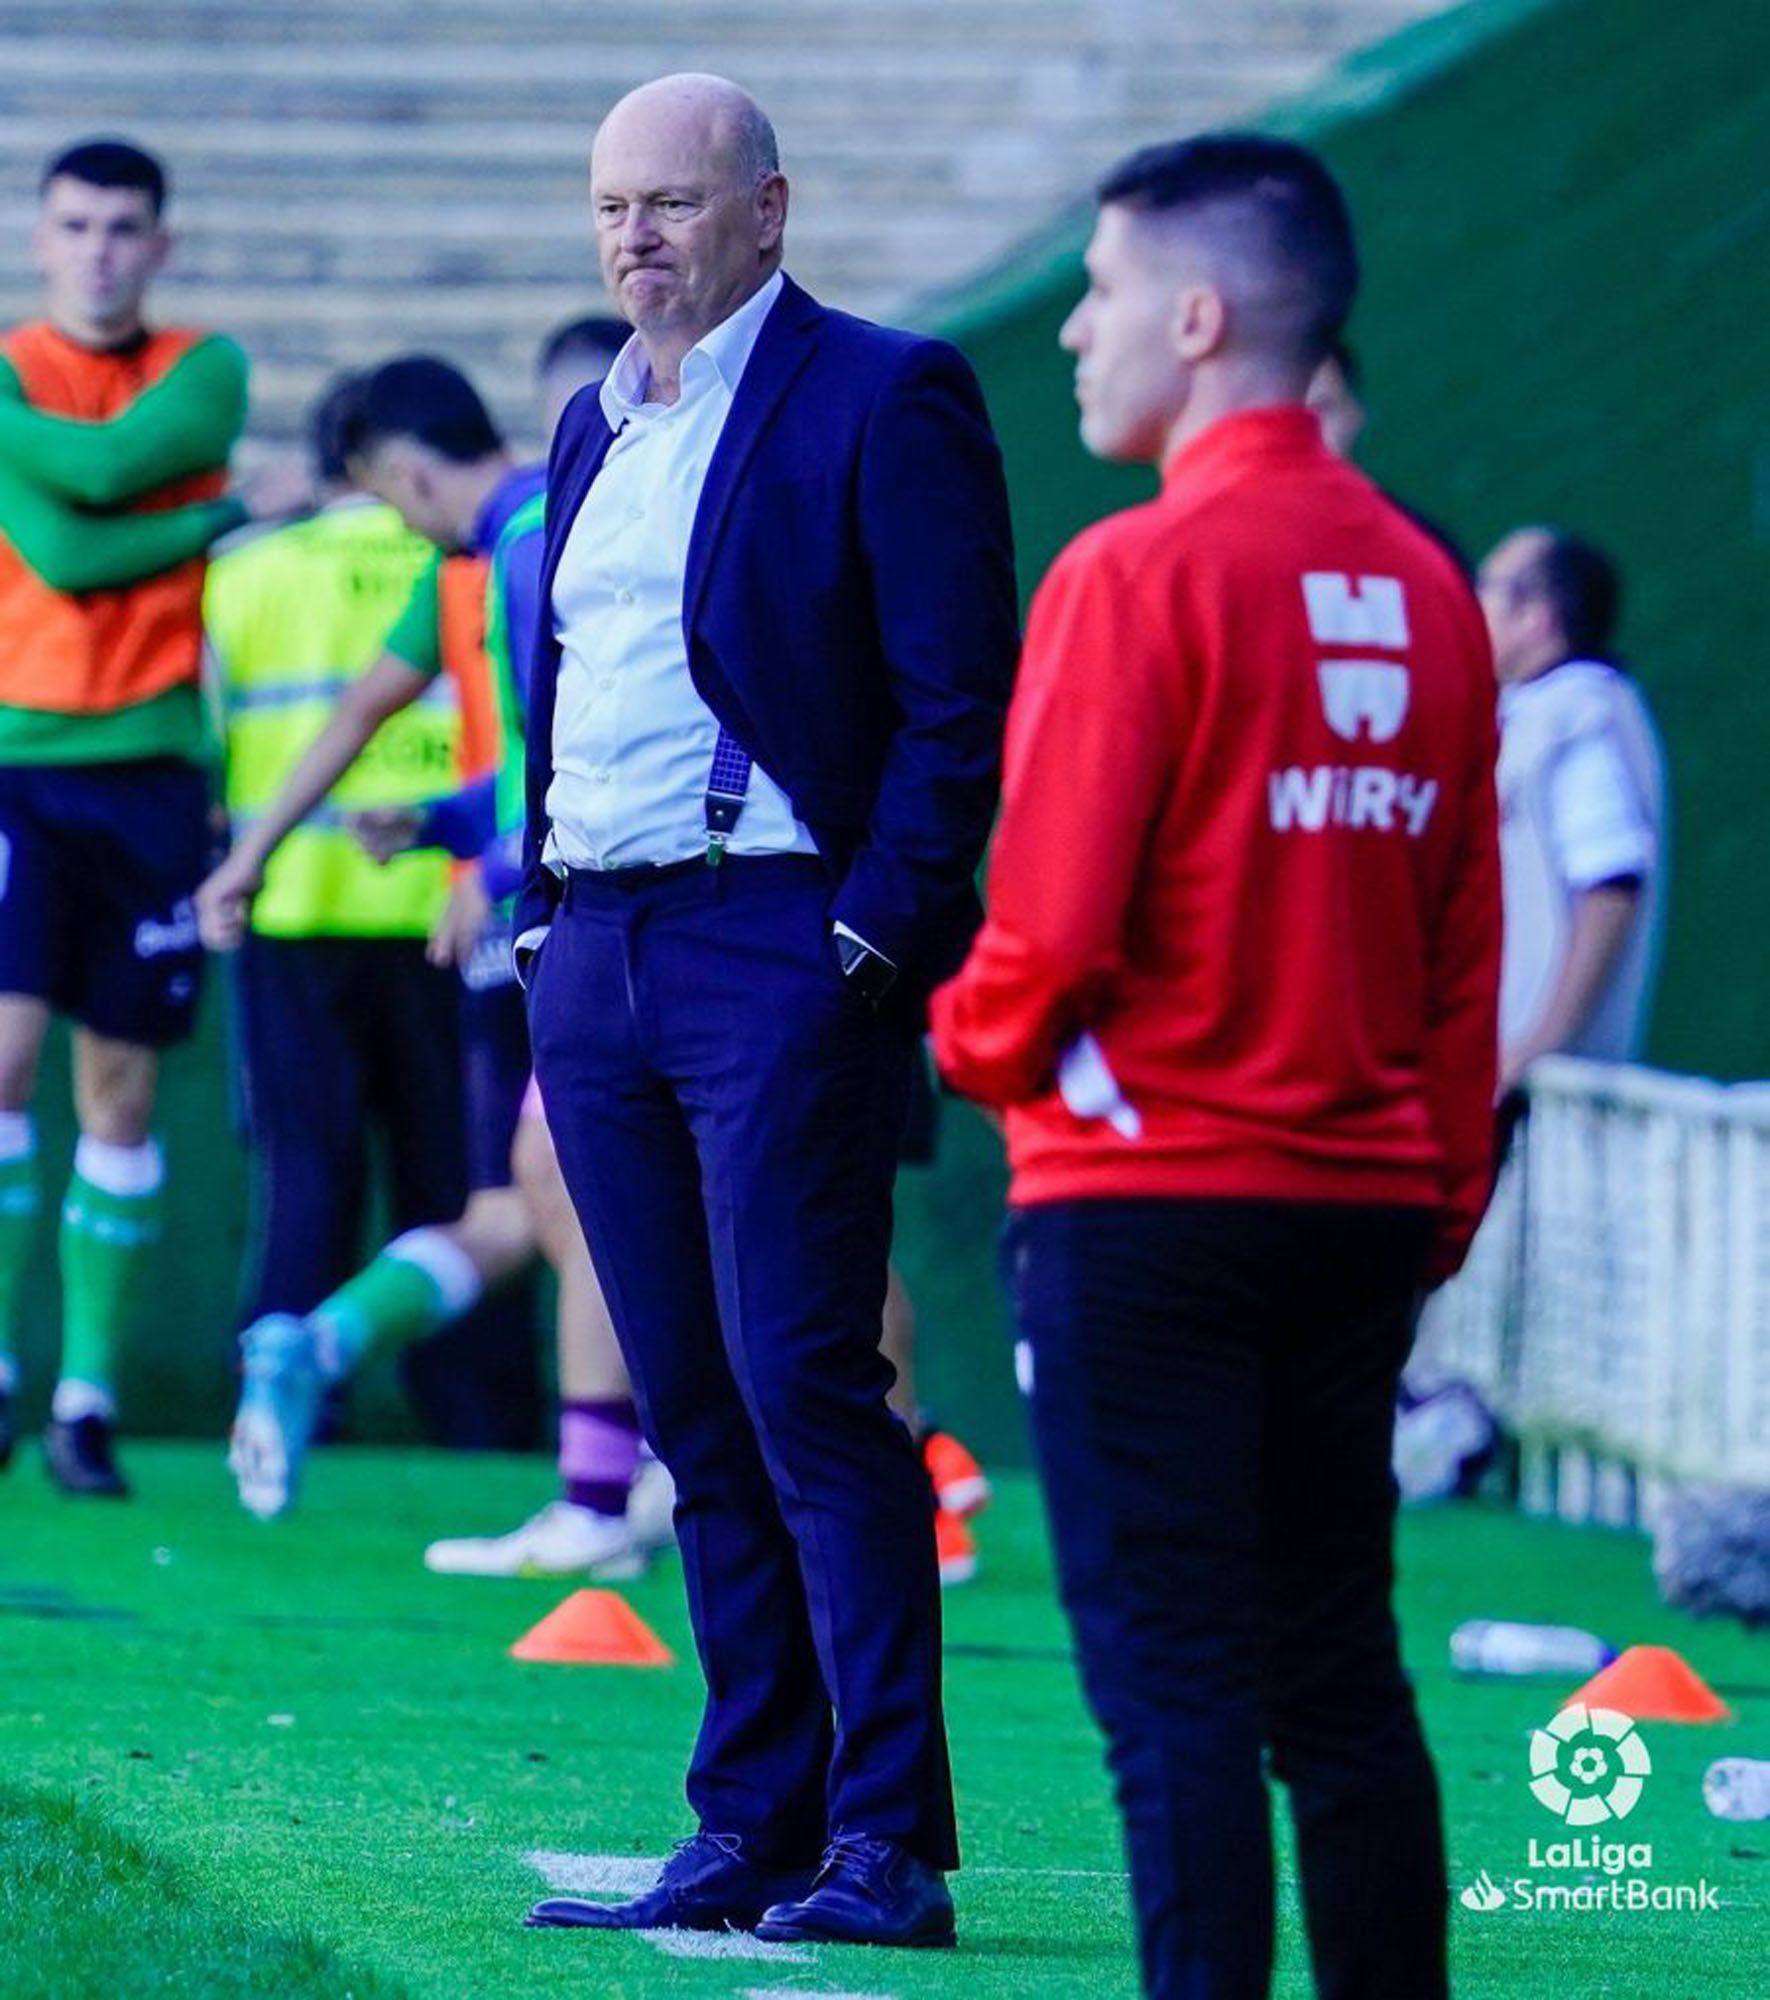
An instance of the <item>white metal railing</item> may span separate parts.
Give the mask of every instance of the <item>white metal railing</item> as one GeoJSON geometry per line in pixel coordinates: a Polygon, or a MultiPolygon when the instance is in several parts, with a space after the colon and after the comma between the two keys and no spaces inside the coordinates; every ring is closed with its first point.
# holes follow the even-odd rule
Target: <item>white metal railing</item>
{"type": "Polygon", "coordinates": [[[1426,1376],[1458,1376],[1474,1384],[1521,1440],[1524,1504],[1581,1519],[1635,1520],[1662,1479],[1693,1479],[1770,1489],[1770,1084],[1723,1085],[1636,1068],[1556,1058],[1535,1065],[1529,1079],[1530,1109],[1464,1272],[1428,1304],[1413,1367],[1426,1376]]]}

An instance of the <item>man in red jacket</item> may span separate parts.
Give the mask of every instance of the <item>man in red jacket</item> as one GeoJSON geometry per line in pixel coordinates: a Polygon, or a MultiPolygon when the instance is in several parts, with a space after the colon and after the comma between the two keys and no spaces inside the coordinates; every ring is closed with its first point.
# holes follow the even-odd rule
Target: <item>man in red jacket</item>
{"type": "Polygon", "coordinates": [[[1290,1788],[1317,1985],[1334,2000],[1443,1995],[1446,1884],[1435,1780],[1400,1663],[1392,1606],[1392,1410],[1417,1292],[1461,1261],[1489,1183],[1499,935],[1492,673],[1480,612],[1446,552],[1323,443],[1303,394],[1352,302],[1357,263],[1344,199],[1320,161],[1291,143],[1230,134],[1145,151],[1109,175],[1087,260],[1089,290],[1066,324],[1086,442],[1098,456],[1160,465],[1160,497],[1094,526],[1063,553],[1035,599],[1008,731],[1004,808],[990,872],[990,915],[965,967],[933,1000],[936,1056],[955,1088],[1004,1112],[1014,1178],[1008,1264],[1016,1319],[1033,1361],[1032,1416],[1064,1594],[1119,1786],[1148,1991],[1196,2000],[1266,1993],[1273,1949],[1272,1858],[1262,1755],[1290,1788]]]}

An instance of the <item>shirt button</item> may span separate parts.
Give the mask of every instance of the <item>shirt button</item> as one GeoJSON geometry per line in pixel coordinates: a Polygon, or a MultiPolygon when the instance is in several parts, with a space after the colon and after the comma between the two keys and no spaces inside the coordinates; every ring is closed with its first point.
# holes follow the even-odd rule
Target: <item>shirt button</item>
{"type": "Polygon", "coordinates": [[[614,676],[603,676],[598,683],[599,690],[605,692],[613,691],[617,683],[614,676]]]}
{"type": "Polygon", "coordinates": [[[609,784],[612,780],[612,773],[605,769],[597,771],[594,775],[595,782],[602,784],[609,784]]]}
{"type": "Polygon", "coordinates": [[[627,520],[636,522],[644,518],[645,510],[642,506],[635,505],[629,507],[627,511],[627,520]]]}
{"type": "Polygon", "coordinates": [[[631,589],[623,588],[617,592],[617,601],[624,605],[631,605],[635,600],[635,594],[631,589]]]}

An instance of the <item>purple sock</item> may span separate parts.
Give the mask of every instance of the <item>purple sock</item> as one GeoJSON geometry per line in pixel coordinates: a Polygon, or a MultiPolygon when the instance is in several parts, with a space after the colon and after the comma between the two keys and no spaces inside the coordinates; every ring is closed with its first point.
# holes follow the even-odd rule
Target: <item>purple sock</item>
{"type": "Polygon", "coordinates": [[[564,1401],[560,1414],[559,1470],[565,1497],[570,1503],[613,1518],[624,1514],[641,1444],[636,1408],[630,1399],[564,1401]]]}

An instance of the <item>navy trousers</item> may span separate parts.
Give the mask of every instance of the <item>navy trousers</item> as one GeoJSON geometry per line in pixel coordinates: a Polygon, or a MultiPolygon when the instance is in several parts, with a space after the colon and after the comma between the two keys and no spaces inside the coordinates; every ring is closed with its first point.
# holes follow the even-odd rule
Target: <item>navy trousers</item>
{"type": "Polygon", "coordinates": [[[815,1857],[835,1830],[893,1839],[939,1869],[958,1864],[940,1684],[939,1603],[930,1496],[910,1438],[885,1405],[892,1372],[878,1350],[891,1226],[891,1191],[914,1048],[843,984],[828,937],[829,876],[811,857],[730,858],[721,866],[572,877],[530,981],[531,1035],[550,1127],[615,1323],[648,1439],[674,1476],[685,1585],[708,1696],[686,1789],[704,1830],[742,1835],[754,1853],[793,1864],[815,1857]]]}
{"type": "Polygon", "coordinates": [[[1447,1891],[1436,1782],[1403,1672],[1391,1606],[1395,1490],[1389,1467],[1394,1402],[1432,1223],[1422,1210],[1271,1202],[1126,1199],[1067,1202],[1018,1210],[1006,1234],[1006,1262],[1017,1327],[1032,1349],[1032,1420],[1064,1600],[1074,1628],[1087,1697],[1106,1735],[1125,1828],[1145,1990],[1157,2000],[1265,2000],[1273,1957],[1273,1868],[1265,1760],[1290,1793],[1316,1986],[1324,2000],[1444,2000],[1447,1891]]]}

